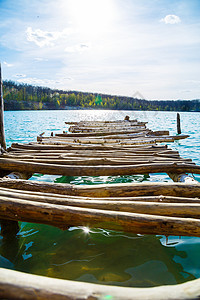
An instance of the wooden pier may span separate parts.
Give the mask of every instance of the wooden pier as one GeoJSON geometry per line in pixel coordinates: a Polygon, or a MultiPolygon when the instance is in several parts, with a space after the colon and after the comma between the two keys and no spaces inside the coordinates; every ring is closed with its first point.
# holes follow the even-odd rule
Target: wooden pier
{"type": "MultiPolygon", "coordinates": [[[[94,121],[68,122],[69,131],[47,137],[42,133],[37,137],[37,141],[26,144],[14,143],[7,150],[4,143],[4,133],[1,132],[1,143],[0,168],[2,176],[0,180],[0,220],[3,229],[2,234],[6,235],[5,226],[14,226],[16,231],[16,223],[20,221],[53,225],[65,230],[72,226],[86,226],[144,234],[183,235],[200,237],[200,184],[186,173],[200,174],[200,168],[191,159],[183,158],[168,146],[159,143],[167,143],[188,137],[188,135],[181,135],[171,136],[168,131],[153,131],[146,127],[148,123],[130,119],[126,116],[125,120],[111,121],[94,121]],[[149,182],[120,184],[86,185],[77,186],[70,184],[47,183],[28,180],[33,173],[49,174],[71,176],[110,176],[158,173],[167,173],[174,182],[169,183],[149,182]]],[[[50,288],[50,284],[54,282],[54,279],[44,279],[49,289],[42,286],[35,292],[27,294],[28,287],[33,291],[37,288],[39,277],[32,275],[26,275],[31,281],[23,285],[20,281],[24,274],[13,271],[3,271],[4,277],[0,275],[0,297],[11,299],[46,299],[47,295],[51,299],[95,299],[101,299],[108,292],[116,299],[177,299],[170,293],[171,288],[164,287],[148,289],[138,289],[106,287],[83,283],[72,283],[65,281],[68,288],[70,283],[75,288],[69,289],[63,287],[63,281],[55,280],[55,288],[50,288]],[[164,290],[162,298],[158,294],[164,290]],[[131,295],[125,291],[134,291],[131,295]]],[[[200,283],[199,280],[181,285],[183,290],[177,286],[173,289],[181,295],[182,299],[192,299],[200,294],[200,289],[194,289],[200,283]]],[[[3,113],[1,119],[1,130],[3,130],[3,113]]]]}

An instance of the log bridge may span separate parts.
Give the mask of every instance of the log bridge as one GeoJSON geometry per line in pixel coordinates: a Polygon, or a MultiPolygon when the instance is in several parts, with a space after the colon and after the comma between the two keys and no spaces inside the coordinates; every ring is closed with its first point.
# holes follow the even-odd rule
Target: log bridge
{"type": "MultiPolygon", "coordinates": [[[[0,170],[1,174],[0,183],[0,211],[1,233],[5,239],[8,235],[16,234],[19,229],[18,221],[47,224],[59,227],[64,230],[72,226],[85,226],[144,234],[154,234],[200,236],[200,184],[187,174],[192,173],[200,174],[200,168],[190,159],[180,157],[179,153],[159,142],[170,142],[188,137],[188,135],[182,135],[170,136],[168,131],[152,131],[146,127],[146,122],[131,120],[127,116],[125,120],[113,121],[95,121],[65,122],[69,127],[68,131],[47,137],[43,133],[37,137],[37,141],[27,144],[13,143],[10,148],[6,148],[3,126],[3,99],[1,86],[0,136],[1,140],[0,170]],[[175,182],[152,182],[92,185],[78,185],[40,182],[28,180],[33,173],[50,174],[69,176],[108,176],[159,173],[166,172],[175,182]]],[[[114,299],[195,299],[200,296],[200,279],[180,285],[154,288],[131,288],[113,287],[46,278],[34,275],[29,275],[14,271],[1,269],[0,274],[0,298],[11,299],[84,299],[114,299]]]]}

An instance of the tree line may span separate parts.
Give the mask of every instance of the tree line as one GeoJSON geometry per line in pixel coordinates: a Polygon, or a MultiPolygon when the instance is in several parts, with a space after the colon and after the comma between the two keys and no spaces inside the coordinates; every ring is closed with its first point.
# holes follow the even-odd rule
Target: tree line
{"type": "Polygon", "coordinates": [[[26,84],[19,84],[12,81],[3,81],[3,90],[5,110],[30,110],[53,109],[71,109],[75,108],[84,109],[104,109],[127,110],[147,110],[170,111],[200,111],[200,99],[190,100],[153,100],[149,101],[130,97],[102,94],[73,91],[67,91],[47,88],[47,87],[34,86],[26,84]]]}

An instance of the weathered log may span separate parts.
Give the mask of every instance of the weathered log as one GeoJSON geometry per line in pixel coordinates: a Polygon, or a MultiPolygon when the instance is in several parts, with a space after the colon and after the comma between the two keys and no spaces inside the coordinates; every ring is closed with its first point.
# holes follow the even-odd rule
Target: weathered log
{"type": "Polygon", "coordinates": [[[157,196],[161,195],[166,196],[192,197],[192,198],[196,197],[200,198],[200,184],[173,183],[159,182],[149,182],[133,183],[113,184],[89,185],[77,185],[41,182],[39,181],[23,180],[0,179],[0,187],[22,190],[31,191],[50,193],[55,193],[65,195],[79,196],[88,197],[128,197],[151,196],[157,196]]]}
{"type": "Polygon", "coordinates": [[[132,151],[128,149],[122,150],[109,151],[105,150],[106,151],[92,150],[87,150],[87,149],[83,151],[79,150],[67,150],[69,151],[63,150],[47,150],[43,149],[45,150],[32,150],[8,151],[10,152],[4,154],[4,157],[11,155],[14,155],[15,157],[19,156],[19,157],[27,155],[32,156],[47,156],[72,157],[76,156],[85,157],[89,156],[90,157],[100,157],[98,156],[105,157],[126,157],[131,158],[138,157],[142,158],[143,157],[154,157],[152,156],[161,157],[180,158],[180,157],[177,151],[168,150],[165,151],[157,149],[153,150],[138,149],[138,150],[133,149],[132,151]]]}
{"type": "MultiPolygon", "coordinates": [[[[69,133],[55,134],[56,137],[74,137],[82,137],[99,136],[113,135],[120,134],[131,134],[143,131],[143,129],[136,129],[132,130],[122,130],[110,132],[97,132],[81,133],[69,133]]],[[[151,130],[146,130],[144,131],[148,132],[151,130]]]]}
{"type": "Polygon", "coordinates": [[[164,216],[132,213],[111,211],[96,209],[84,208],[51,204],[39,202],[36,203],[32,201],[18,200],[10,198],[6,201],[1,198],[0,201],[0,218],[9,220],[31,222],[53,225],[54,226],[65,229],[71,226],[88,226],[94,228],[102,228],[112,230],[146,234],[182,235],[193,236],[200,236],[200,220],[193,218],[168,217],[164,216]]]}
{"type": "Polygon", "coordinates": [[[196,279],[188,282],[176,285],[168,285],[156,287],[145,288],[123,287],[106,285],[102,285],[91,283],[86,283],[78,281],[74,281],[52,278],[24,273],[12,270],[0,268],[0,297],[3,299],[9,299],[34,300],[38,299],[63,300],[86,299],[96,300],[103,299],[128,300],[150,300],[148,299],[157,300],[175,300],[179,299],[186,300],[198,299],[200,296],[200,279],[196,279]]]}
{"type": "MultiPolygon", "coordinates": [[[[108,148],[107,146],[101,147],[98,148],[100,149],[93,149],[89,147],[87,147],[87,149],[84,148],[84,150],[92,150],[98,151],[99,150],[112,151],[116,150],[123,151],[128,149],[131,150],[139,150],[154,151],[159,149],[159,150],[163,149],[163,151],[170,150],[167,145],[161,145],[153,144],[155,145],[149,144],[151,145],[146,144],[144,145],[137,145],[129,147],[123,147],[119,146],[113,147],[113,146],[108,148]]],[[[17,143],[13,143],[10,148],[7,149],[8,152],[12,150],[20,152],[23,151],[31,151],[36,150],[38,151],[45,150],[40,147],[42,147],[42,144],[34,143],[25,144],[17,143]],[[40,148],[38,149],[32,149],[30,148],[36,146],[34,145],[38,145],[40,148]]],[[[77,147],[75,147],[71,146],[70,149],[78,151],[83,150],[81,147],[81,149],[77,149],[77,147]]],[[[69,150],[62,147],[64,149],[59,149],[59,146],[57,150],[57,151],[61,151],[61,150],[65,151],[69,150]]],[[[47,148],[46,151],[47,150],[51,150],[47,148]]]]}
{"type": "Polygon", "coordinates": [[[144,164],[161,163],[172,162],[181,163],[186,162],[192,165],[196,165],[190,160],[183,159],[165,158],[158,158],[154,157],[150,158],[151,157],[144,158],[140,158],[136,159],[136,158],[131,159],[131,158],[127,159],[123,158],[108,158],[104,157],[100,158],[95,158],[83,157],[82,159],[77,157],[68,157],[63,158],[43,157],[31,157],[27,158],[11,156],[11,157],[7,156],[7,158],[18,160],[26,162],[34,162],[46,164],[72,165],[83,165],[87,166],[106,165],[113,165],[111,166],[124,165],[144,164]]]}
{"type": "Polygon", "coordinates": [[[4,196],[9,197],[23,199],[27,200],[28,199],[32,201],[37,201],[37,199],[44,201],[46,203],[49,201],[54,204],[66,204],[65,200],[66,201],[72,201],[74,200],[83,202],[87,201],[91,202],[95,201],[95,203],[104,203],[105,201],[109,202],[110,201],[118,203],[123,202],[131,202],[129,203],[141,202],[148,203],[146,202],[171,203],[184,203],[188,204],[195,203],[200,203],[200,198],[182,197],[166,196],[162,195],[156,196],[151,196],[129,197],[119,197],[99,198],[101,197],[96,198],[76,196],[68,195],[63,195],[54,193],[42,192],[26,190],[22,190],[7,188],[0,187],[0,196],[4,196]]]}
{"type": "Polygon", "coordinates": [[[106,143],[109,146],[114,143],[118,145],[118,144],[125,145],[137,145],[150,144],[160,142],[173,142],[176,140],[184,139],[188,137],[189,137],[189,135],[167,136],[154,136],[150,135],[146,136],[145,133],[139,133],[131,136],[125,135],[121,137],[120,136],[114,137],[116,136],[111,136],[107,138],[106,136],[102,138],[100,137],[90,137],[90,139],[84,138],[84,137],[77,139],[72,138],[68,139],[60,137],[54,138],[49,138],[51,137],[46,138],[38,137],[38,139],[37,140],[43,144],[48,145],[70,145],[75,144],[73,145],[80,144],[101,144],[101,145],[106,143]]]}
{"type": "MultiPolygon", "coordinates": [[[[89,150],[117,150],[133,148],[131,147],[128,146],[124,147],[121,145],[114,145],[110,146],[104,145],[73,145],[75,144],[67,145],[53,145],[37,144],[31,143],[27,144],[13,143],[11,149],[10,147],[10,150],[14,150],[12,148],[17,149],[36,150],[89,150]]],[[[147,148],[149,146],[154,146],[150,144],[148,144],[150,145],[146,144],[147,148]]],[[[138,147],[141,147],[141,145],[138,145],[138,147]]],[[[135,147],[137,146],[136,144],[135,147]]]]}
{"type": "Polygon", "coordinates": [[[141,126],[136,125],[134,126],[124,126],[106,127],[107,128],[103,127],[102,128],[98,127],[94,128],[90,127],[81,127],[83,128],[77,127],[69,127],[68,132],[75,133],[82,133],[99,132],[105,132],[103,131],[111,132],[115,132],[121,130],[121,131],[128,130],[139,130],[137,129],[145,130],[146,128],[146,126],[144,125],[139,125],[141,126]]]}
{"type": "Polygon", "coordinates": [[[88,124],[90,123],[80,123],[76,125],[72,125],[71,128],[80,129],[78,130],[87,129],[91,129],[95,130],[96,128],[98,129],[121,128],[141,127],[143,127],[148,123],[146,122],[120,122],[115,123],[105,123],[107,124],[100,123],[96,124],[94,123],[88,124]]]}
{"type": "Polygon", "coordinates": [[[53,154],[45,153],[34,153],[31,155],[26,153],[22,154],[17,154],[9,152],[9,154],[5,154],[1,157],[8,158],[18,160],[35,160],[39,162],[40,160],[44,162],[51,161],[51,162],[56,161],[70,162],[74,160],[79,161],[85,161],[89,160],[94,161],[110,161],[110,165],[114,161],[121,162],[121,164],[129,162],[133,162],[131,164],[135,162],[152,162],[150,161],[159,162],[189,162],[194,164],[191,159],[185,159],[178,156],[162,155],[151,155],[147,153],[146,155],[126,154],[120,153],[122,154],[116,153],[115,155],[107,153],[85,153],[79,154],[75,153],[75,154],[71,153],[61,154],[57,153],[53,154]]]}
{"type": "Polygon", "coordinates": [[[100,132],[97,136],[95,132],[93,135],[86,136],[89,134],[84,134],[77,136],[72,136],[75,134],[68,134],[64,136],[58,134],[53,137],[40,137],[40,135],[37,139],[37,141],[43,141],[51,139],[53,141],[73,141],[81,139],[86,140],[90,137],[91,141],[95,139],[99,140],[104,139],[126,139],[139,137],[144,136],[148,134],[148,136],[152,136],[153,134],[148,130],[144,130],[146,131],[130,132],[119,133],[113,134],[114,133],[111,134],[103,132],[103,134],[100,134],[100,132]]]}
{"type": "MultiPolygon", "coordinates": [[[[83,120],[76,122],[77,121],[73,122],[64,122],[67,124],[76,124],[87,123],[91,124],[92,123],[103,124],[112,123],[116,124],[114,123],[127,123],[125,122],[127,121],[123,120],[119,119],[121,120],[108,120],[110,121],[106,120],[83,120]]],[[[129,120],[129,122],[138,122],[138,120],[136,119],[133,119],[129,120]]]]}
{"type": "MultiPolygon", "coordinates": [[[[16,193],[0,190],[0,201],[4,201],[2,202],[5,203],[11,199],[17,203],[19,199],[19,201],[29,201],[60,205],[87,208],[117,211],[146,214],[166,216],[177,217],[196,218],[200,218],[200,198],[198,203],[191,202],[187,203],[183,203],[181,199],[177,197],[176,200],[181,203],[172,203],[154,202],[142,201],[136,201],[104,200],[99,200],[78,198],[74,199],[70,197],[62,197],[58,195],[55,197],[45,195],[29,194],[21,192],[22,193],[16,193]]],[[[160,202],[162,199],[160,196],[160,202]]]]}
{"type": "Polygon", "coordinates": [[[65,165],[45,164],[33,162],[29,162],[4,158],[0,158],[0,168],[6,170],[17,171],[31,173],[52,174],[70,176],[104,176],[127,175],[139,174],[156,173],[164,173],[162,172],[170,173],[175,172],[173,173],[181,174],[186,172],[200,174],[200,166],[198,166],[186,163],[161,163],[143,164],[115,166],[105,165],[88,166],[74,165],[76,166],[65,165]]]}

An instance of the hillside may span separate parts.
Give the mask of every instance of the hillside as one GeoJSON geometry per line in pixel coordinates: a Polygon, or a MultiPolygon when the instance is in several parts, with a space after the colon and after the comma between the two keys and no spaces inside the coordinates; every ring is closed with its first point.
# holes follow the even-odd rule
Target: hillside
{"type": "Polygon", "coordinates": [[[179,101],[167,100],[162,101],[154,100],[148,101],[130,97],[111,95],[71,91],[55,90],[45,87],[35,86],[24,84],[18,84],[12,81],[3,81],[3,91],[5,107],[5,110],[25,110],[58,109],[71,109],[75,108],[90,109],[104,109],[127,110],[148,110],[171,111],[200,111],[200,99],[192,100],[177,100],[179,101]]]}

